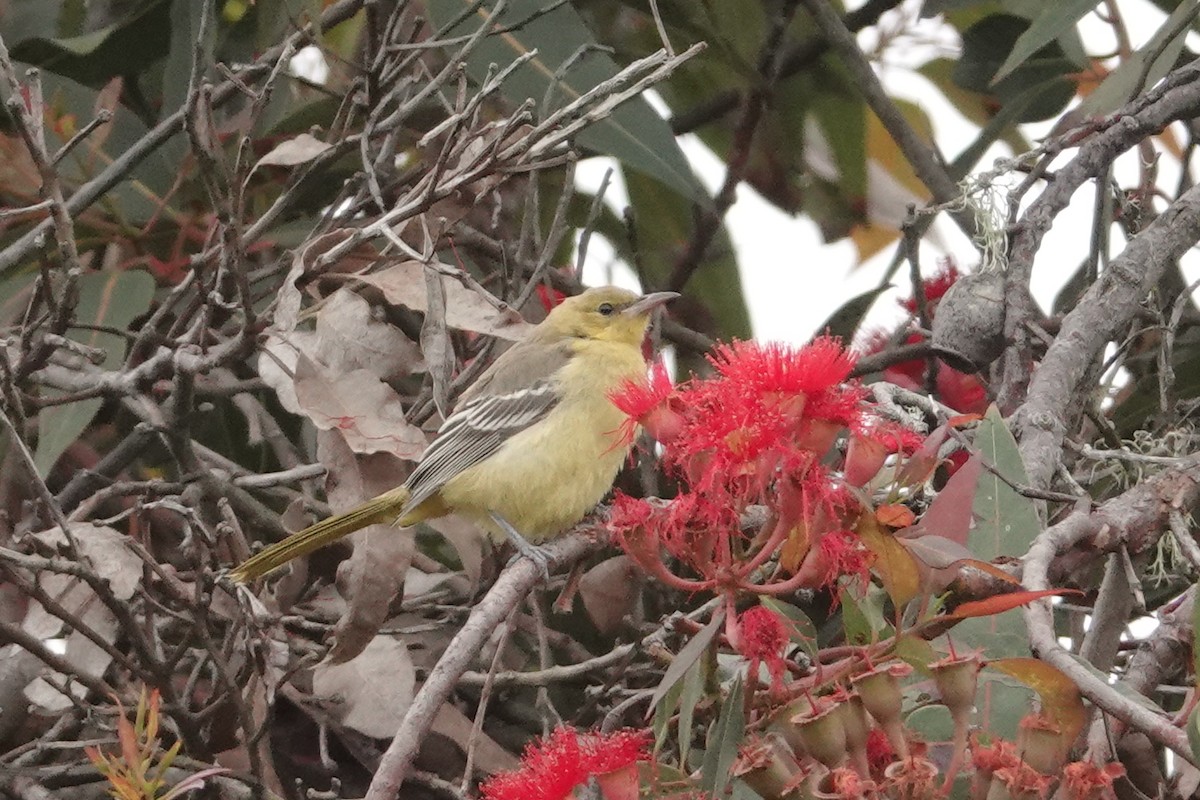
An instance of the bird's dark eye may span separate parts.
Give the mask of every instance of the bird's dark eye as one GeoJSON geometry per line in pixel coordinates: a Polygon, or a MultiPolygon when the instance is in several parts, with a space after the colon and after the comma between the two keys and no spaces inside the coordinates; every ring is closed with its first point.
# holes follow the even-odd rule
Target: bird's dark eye
{"type": "Polygon", "coordinates": [[[605,316],[609,316],[613,314],[615,310],[614,306],[610,303],[605,302],[599,305],[597,308],[598,313],[605,316]]]}

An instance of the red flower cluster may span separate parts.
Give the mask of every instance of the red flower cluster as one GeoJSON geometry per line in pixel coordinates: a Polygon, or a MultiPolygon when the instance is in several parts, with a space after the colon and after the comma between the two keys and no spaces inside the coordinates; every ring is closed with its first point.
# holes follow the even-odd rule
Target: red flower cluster
{"type": "MultiPolygon", "coordinates": [[[[481,796],[487,800],[566,800],[572,797],[574,789],[592,777],[609,775],[648,758],[650,735],[647,731],[622,730],[609,734],[578,731],[569,727],[559,727],[545,740],[528,745],[518,770],[494,775],[481,786],[481,796]]],[[[636,788],[636,775],[630,773],[629,778],[636,788]]]]}
{"type": "Polygon", "coordinates": [[[876,474],[890,453],[913,450],[920,442],[914,435],[871,414],[863,387],[847,381],[855,361],[836,339],[822,336],[803,348],[743,341],[720,346],[710,358],[715,376],[672,386],[663,368],[655,367],[648,382],[628,384],[611,398],[630,418],[629,434],[640,423],[663,445],[662,464],[687,487],[669,503],[660,506],[618,495],[609,524],[624,547],[644,569],[670,584],[685,590],[746,588],[756,592],[782,594],[797,588],[831,584],[843,570],[862,574],[869,554],[852,532],[862,507],[848,487],[863,485],[876,474]],[[740,515],[751,505],[766,505],[773,514],[771,526],[756,537],[743,535],[739,528],[740,515]],[[749,575],[775,556],[779,554],[785,575],[770,585],[749,583],[749,575]],[[851,433],[852,451],[839,474],[829,466],[828,452],[839,435],[851,433]],[[699,575],[699,580],[672,575],[660,561],[663,549],[699,575]]]}

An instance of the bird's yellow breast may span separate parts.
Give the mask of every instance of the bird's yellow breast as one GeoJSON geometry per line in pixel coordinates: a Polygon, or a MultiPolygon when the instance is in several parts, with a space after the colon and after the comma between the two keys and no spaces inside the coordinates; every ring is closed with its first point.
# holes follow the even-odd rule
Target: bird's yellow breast
{"type": "Polygon", "coordinates": [[[626,416],[611,403],[608,393],[627,380],[644,378],[645,364],[640,352],[627,346],[592,340],[574,342],[576,353],[555,377],[563,397],[543,420],[510,438],[494,456],[454,477],[440,491],[441,499],[456,512],[473,519],[498,536],[499,532],[489,516],[490,511],[502,516],[530,541],[543,541],[566,530],[585,516],[608,492],[632,445],[622,434],[626,416]]]}

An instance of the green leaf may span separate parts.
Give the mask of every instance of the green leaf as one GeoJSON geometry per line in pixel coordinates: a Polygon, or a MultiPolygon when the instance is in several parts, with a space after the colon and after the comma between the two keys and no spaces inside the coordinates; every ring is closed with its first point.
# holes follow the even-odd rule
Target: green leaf
{"type": "MultiPolygon", "coordinates": [[[[155,282],[146,271],[113,271],[84,274],[79,281],[79,300],[75,317],[77,322],[123,330],[137,317],[148,309],[153,298],[155,282]]],[[[39,413],[39,437],[35,453],[35,463],[40,474],[45,477],[65,450],[89,425],[102,403],[98,398],[48,407],[39,413]]],[[[95,330],[77,330],[69,333],[70,338],[84,345],[103,350],[107,356],[101,367],[109,370],[118,369],[124,358],[126,343],[124,337],[95,330]]],[[[49,398],[62,394],[55,391],[46,391],[49,398]]]]}
{"type": "Polygon", "coordinates": [[[675,657],[652,695],[650,706],[655,706],[684,675],[687,671],[702,655],[716,636],[724,620],[724,612],[716,611],[707,625],[694,635],[675,657]]]}
{"type": "Polygon", "coordinates": [[[1029,712],[1034,695],[1033,691],[1015,679],[1005,675],[984,671],[979,676],[979,686],[976,711],[979,728],[993,736],[1015,740],[1021,719],[1029,712]]]}
{"type": "MultiPolygon", "coordinates": [[[[1042,528],[1033,501],[1019,494],[985,467],[979,478],[972,507],[975,523],[967,538],[967,548],[981,561],[995,561],[999,556],[1022,556],[1042,528]]],[[[1020,657],[1029,655],[1028,637],[1021,609],[1013,609],[1000,614],[966,620],[955,627],[953,633],[955,640],[982,650],[991,658],[1020,657]]],[[[975,444],[984,462],[1016,484],[1027,484],[1028,480],[1016,442],[994,404],[980,423],[975,435],[975,444]]]]}
{"type": "Polygon", "coordinates": [[[846,342],[852,341],[867,313],[881,294],[893,287],[889,284],[876,287],[859,294],[844,303],[828,317],[824,323],[817,328],[817,332],[826,332],[841,339],[846,342]]]}
{"type": "MultiPolygon", "coordinates": [[[[513,73],[503,84],[500,91],[516,104],[531,99],[540,105],[549,92],[555,108],[572,101],[620,71],[615,61],[598,48],[595,39],[578,12],[567,2],[546,13],[543,0],[512,0],[494,22],[500,26],[523,24],[504,33],[483,38],[466,62],[469,75],[478,82],[486,78],[492,65],[507,66],[518,57],[536,50],[537,55],[513,73]],[[567,69],[565,75],[558,74],[566,62],[583,49],[587,53],[567,69]]],[[[617,108],[611,116],[586,128],[578,136],[579,143],[601,153],[607,154],[697,202],[708,203],[707,193],[696,179],[671,130],[643,97],[635,97],[617,108]]],[[[494,4],[485,2],[477,7],[469,0],[429,0],[424,4],[434,24],[442,28],[467,11],[470,15],[448,33],[448,37],[472,34],[488,16],[494,4]]]]}
{"type": "Polygon", "coordinates": [[[701,771],[701,789],[714,797],[722,797],[730,783],[730,770],[735,759],[745,731],[744,704],[742,678],[740,674],[733,681],[727,698],[723,701],[719,716],[710,729],[701,771]]]}
{"type": "Polygon", "coordinates": [[[680,764],[686,766],[691,745],[695,708],[703,694],[707,660],[700,658],[688,669],[680,686],[678,736],[679,742],[680,764]]]}
{"type": "Polygon", "coordinates": [[[847,643],[851,645],[869,645],[878,640],[881,633],[889,627],[884,619],[883,612],[883,604],[886,594],[882,587],[871,586],[865,596],[859,597],[851,590],[849,582],[843,580],[838,590],[842,608],[843,622],[847,643]]]}
{"type": "MultiPolygon", "coordinates": [[[[1193,601],[1193,613],[1192,617],[1193,631],[1193,642],[1200,642],[1200,602],[1193,601]]],[[[1200,648],[1194,645],[1192,650],[1193,658],[1193,680],[1200,684],[1200,648]]]]}
{"type": "Polygon", "coordinates": [[[1111,113],[1133,98],[1139,88],[1145,89],[1153,86],[1170,71],[1181,53],[1189,30],[1195,26],[1195,20],[1200,11],[1200,0],[1183,0],[1174,10],[1150,39],[1116,69],[1089,95],[1081,102],[1076,111],[1084,118],[1111,113]],[[1147,67],[1147,60],[1156,55],[1152,64],[1147,67]]]}
{"type": "Polygon", "coordinates": [[[1101,0],[1060,0],[1057,2],[1048,4],[1045,9],[1018,38],[1007,58],[998,70],[992,80],[993,85],[1009,75],[1036,53],[1071,28],[1085,15],[1099,4],[1101,0]]]}
{"type": "MultiPolygon", "coordinates": [[[[973,507],[977,524],[968,537],[968,547],[980,560],[991,561],[1003,555],[1022,556],[1042,528],[1033,501],[1019,494],[993,472],[985,468],[980,477],[973,507]]],[[[1013,484],[1028,485],[1028,478],[1016,442],[995,405],[989,408],[976,433],[975,443],[986,466],[990,466],[1013,484]]]]}
{"type": "Polygon", "coordinates": [[[1040,90],[1032,101],[1025,99],[1026,105],[1017,121],[1026,122],[1049,118],[1060,112],[1075,94],[1075,83],[1066,76],[1080,68],[1064,55],[1063,49],[1056,41],[1047,44],[1006,78],[994,81],[996,73],[1017,40],[1029,27],[1029,22],[1021,17],[1002,13],[988,16],[963,31],[963,51],[952,72],[952,79],[961,87],[994,97],[996,102],[1003,106],[1020,98],[1033,86],[1041,86],[1040,90]]]}
{"type": "Polygon", "coordinates": [[[1195,707],[1189,716],[1186,729],[1189,746],[1194,758],[1200,759],[1200,707],[1195,707]]]}
{"type": "MultiPolygon", "coordinates": [[[[864,202],[867,194],[868,168],[866,106],[840,58],[829,56],[821,60],[820,80],[814,82],[811,103],[812,115],[816,118],[835,157],[839,174],[837,184],[854,205],[854,199],[864,202]]],[[[801,129],[797,138],[802,141],[804,133],[801,129]]]]}
{"type": "Polygon", "coordinates": [[[167,37],[161,34],[167,25],[168,7],[166,0],[148,0],[131,5],[133,9],[117,22],[99,29],[74,36],[47,36],[48,31],[41,31],[10,46],[12,59],[34,64],[49,72],[65,76],[89,86],[99,87],[114,76],[133,75],[143,72],[166,53],[167,37]]]}
{"type": "MultiPolygon", "coordinates": [[[[631,253],[627,241],[613,244],[629,263],[640,263],[644,277],[650,285],[663,285],[670,275],[681,253],[694,233],[694,206],[652,179],[627,169],[622,172],[633,209],[638,250],[637,254],[631,253]]],[[[704,332],[722,339],[751,337],[751,328],[749,315],[744,297],[735,253],[726,229],[723,225],[709,248],[707,254],[685,288],[688,298],[701,304],[711,320],[712,329],[704,332]]]]}
{"type": "Polygon", "coordinates": [[[761,604],[784,619],[788,630],[789,640],[802,646],[811,655],[816,655],[818,632],[814,624],[807,614],[798,607],[769,596],[764,595],[759,597],[761,604]]]}

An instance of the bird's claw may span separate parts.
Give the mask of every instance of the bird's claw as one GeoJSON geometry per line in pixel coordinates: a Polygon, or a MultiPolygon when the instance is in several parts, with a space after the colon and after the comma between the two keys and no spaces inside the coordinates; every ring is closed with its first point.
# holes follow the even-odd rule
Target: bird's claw
{"type": "Polygon", "coordinates": [[[544,582],[548,582],[550,575],[550,566],[553,561],[552,555],[544,548],[530,543],[505,519],[497,513],[490,513],[492,518],[512,543],[517,551],[516,555],[507,563],[510,567],[518,558],[524,558],[530,561],[538,568],[544,582]]]}
{"type": "Polygon", "coordinates": [[[540,547],[526,543],[525,547],[517,547],[518,551],[509,561],[506,566],[510,566],[523,558],[532,562],[538,569],[544,582],[548,582],[550,577],[550,567],[554,559],[548,551],[540,547]]]}

